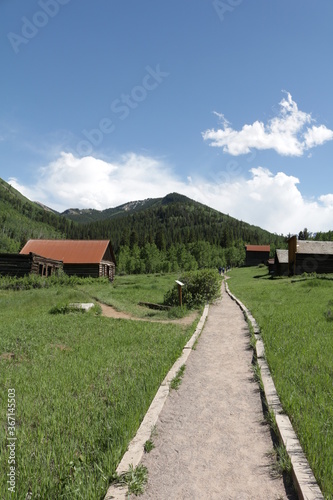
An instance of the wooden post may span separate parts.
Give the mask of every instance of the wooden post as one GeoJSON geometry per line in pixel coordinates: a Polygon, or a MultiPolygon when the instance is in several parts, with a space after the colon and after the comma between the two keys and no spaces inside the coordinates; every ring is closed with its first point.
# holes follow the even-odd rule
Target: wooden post
{"type": "Polygon", "coordinates": [[[182,286],[185,285],[181,282],[177,280],[176,281],[178,288],[179,304],[180,307],[182,307],[182,286]]]}

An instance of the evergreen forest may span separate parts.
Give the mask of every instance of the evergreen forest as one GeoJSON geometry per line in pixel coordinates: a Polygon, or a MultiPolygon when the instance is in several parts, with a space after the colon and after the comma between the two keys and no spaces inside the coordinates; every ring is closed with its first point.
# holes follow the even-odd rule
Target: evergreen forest
{"type": "Polygon", "coordinates": [[[272,256],[277,248],[286,248],[286,238],[282,235],[273,234],[260,228],[226,215],[177,193],[170,194],[165,197],[129,203],[107,211],[69,210],[61,214],[30,201],[1,179],[0,186],[0,253],[18,253],[28,239],[50,239],[54,238],[79,239],[110,239],[116,255],[117,263],[117,273],[147,273],[194,270],[204,268],[214,268],[243,265],[245,257],[245,244],[270,244],[272,256]]]}

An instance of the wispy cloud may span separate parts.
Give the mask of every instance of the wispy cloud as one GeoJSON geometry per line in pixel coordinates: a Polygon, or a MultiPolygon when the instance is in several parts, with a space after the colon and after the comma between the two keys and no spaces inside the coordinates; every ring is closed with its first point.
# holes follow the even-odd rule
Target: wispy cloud
{"type": "Polygon", "coordinates": [[[117,206],[125,202],[149,198],[162,197],[171,192],[178,192],[241,220],[280,234],[296,233],[305,227],[312,231],[332,229],[333,211],[333,194],[327,192],[316,199],[305,200],[298,186],[300,183],[298,178],[288,175],[281,171],[274,175],[267,169],[259,166],[250,170],[250,178],[246,178],[244,174],[230,176],[219,182],[192,176],[185,181],[180,179],[170,167],[158,159],[132,153],[124,155],[118,160],[110,162],[92,157],[79,158],[70,153],[63,152],[55,161],[51,162],[40,170],[38,179],[34,184],[22,185],[18,179],[9,179],[11,184],[31,200],[37,200],[61,212],[68,208],[88,208],[103,209],[117,206]]]}
{"type": "Polygon", "coordinates": [[[279,154],[285,156],[302,156],[304,152],[316,146],[321,145],[325,142],[333,139],[333,131],[329,129],[324,125],[316,126],[310,113],[306,113],[300,110],[290,94],[291,93],[287,93],[287,97],[282,99],[279,105],[280,107],[278,115],[269,120],[266,124],[260,121],[256,121],[252,124],[245,124],[240,131],[234,130],[222,114],[216,113],[219,117],[221,121],[221,128],[217,129],[208,129],[202,133],[203,139],[210,142],[210,146],[221,147],[225,153],[235,156],[250,153],[252,149],[263,150],[274,150],[279,154]]]}

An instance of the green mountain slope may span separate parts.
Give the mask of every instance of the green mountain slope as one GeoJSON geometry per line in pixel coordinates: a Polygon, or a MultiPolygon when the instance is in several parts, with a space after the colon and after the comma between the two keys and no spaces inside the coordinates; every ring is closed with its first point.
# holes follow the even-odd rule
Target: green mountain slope
{"type": "MultiPolygon", "coordinates": [[[[255,244],[270,244],[277,246],[284,246],[284,237],[270,233],[258,227],[245,223],[177,193],[172,193],[163,198],[151,199],[145,201],[128,203],[120,207],[99,213],[100,218],[76,228],[83,238],[111,238],[116,253],[122,245],[131,247],[135,244],[142,248],[146,243],[155,243],[159,249],[167,248],[174,244],[180,243],[187,244],[202,241],[225,248],[232,246],[246,243],[255,244]],[[108,219],[104,213],[108,211],[108,219]]],[[[76,214],[76,221],[82,221],[86,219],[85,214],[76,214]]],[[[64,213],[65,217],[69,217],[69,214],[64,213]]]]}
{"type": "Polygon", "coordinates": [[[65,237],[70,234],[73,223],[63,217],[40,205],[29,200],[6,182],[0,179],[0,252],[18,252],[29,238],[58,238],[65,237]]]}
{"type": "Polygon", "coordinates": [[[41,204],[30,201],[0,178],[0,252],[18,252],[29,238],[107,239],[111,239],[117,258],[118,272],[152,272],[193,269],[204,267],[218,267],[222,265],[238,265],[245,261],[244,244],[270,244],[273,251],[276,247],[285,248],[285,240],[283,236],[270,233],[258,227],[245,223],[177,193],[172,193],[162,198],[128,202],[118,207],[102,211],[71,209],[60,215],[41,204]]]}
{"type": "Polygon", "coordinates": [[[116,217],[129,215],[127,214],[131,213],[135,213],[140,211],[145,210],[150,207],[159,203],[163,199],[159,198],[160,199],[149,199],[131,202],[126,203],[114,208],[109,208],[102,211],[94,209],[82,209],[72,208],[68,209],[61,214],[68,219],[80,223],[86,223],[93,222],[101,220],[107,220],[116,217]]]}
{"type": "Polygon", "coordinates": [[[105,220],[105,213],[99,213],[100,219],[89,223],[74,225],[75,237],[111,239],[117,258],[117,273],[145,273],[193,270],[206,267],[214,268],[241,265],[245,259],[245,244],[271,244],[272,254],[276,247],[286,248],[285,238],[228,216],[177,193],[172,193],[161,199],[128,203],[109,212],[109,218],[105,220]]]}

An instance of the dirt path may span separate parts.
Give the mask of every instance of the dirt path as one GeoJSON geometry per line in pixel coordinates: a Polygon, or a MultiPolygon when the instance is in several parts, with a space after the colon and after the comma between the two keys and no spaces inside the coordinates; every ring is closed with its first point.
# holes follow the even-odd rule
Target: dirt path
{"type": "Polygon", "coordinates": [[[183,318],[178,319],[162,320],[150,318],[141,318],[135,317],[127,313],[122,312],[117,310],[111,306],[101,303],[99,303],[102,310],[102,315],[107,317],[140,321],[147,321],[165,323],[171,323],[184,325],[188,325],[192,324],[194,320],[198,317],[198,312],[194,311],[187,316],[183,318]]]}
{"type": "Polygon", "coordinates": [[[210,307],[208,318],[196,349],[191,353],[182,383],[178,391],[172,391],[161,413],[157,427],[157,435],[154,439],[155,447],[142,461],[148,467],[149,481],[141,500],[273,500],[291,498],[287,496],[282,479],[272,479],[272,458],[268,455],[273,447],[268,427],[264,425],[261,402],[257,384],[253,380],[251,366],[252,352],[249,348],[248,327],[239,308],[223,291],[223,299],[210,307]]]}

